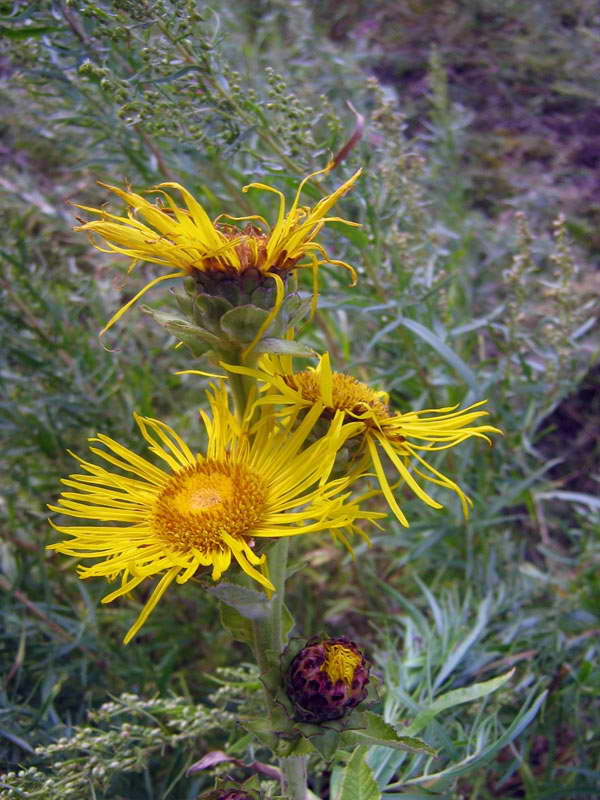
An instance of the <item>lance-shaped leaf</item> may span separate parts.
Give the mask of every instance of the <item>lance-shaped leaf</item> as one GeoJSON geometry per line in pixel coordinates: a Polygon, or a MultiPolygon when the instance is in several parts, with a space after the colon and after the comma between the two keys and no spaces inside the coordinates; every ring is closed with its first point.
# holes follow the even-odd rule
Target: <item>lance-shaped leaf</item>
{"type": "Polygon", "coordinates": [[[221,581],[215,585],[208,588],[208,592],[216,597],[223,602],[237,610],[242,616],[250,620],[254,620],[265,618],[269,611],[270,602],[264,593],[259,592],[247,587],[225,581],[221,581]]]}
{"type": "Polygon", "coordinates": [[[381,800],[381,794],[372,772],[365,760],[367,747],[356,747],[344,771],[338,791],[333,800],[381,800]]]}
{"type": "Polygon", "coordinates": [[[342,743],[346,745],[368,745],[373,746],[377,745],[417,753],[422,753],[432,756],[436,756],[436,751],[423,741],[412,736],[399,735],[393,726],[386,722],[378,715],[368,711],[359,713],[355,712],[352,719],[353,728],[342,732],[341,737],[342,743]],[[362,726],[356,729],[356,725],[362,726]]]}

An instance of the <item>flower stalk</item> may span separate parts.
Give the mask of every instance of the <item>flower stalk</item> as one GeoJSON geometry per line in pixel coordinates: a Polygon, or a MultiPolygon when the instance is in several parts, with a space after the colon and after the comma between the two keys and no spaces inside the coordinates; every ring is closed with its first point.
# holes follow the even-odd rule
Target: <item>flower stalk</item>
{"type": "MultiPolygon", "coordinates": [[[[272,670],[279,671],[280,655],[285,643],[283,620],[287,566],[289,547],[289,539],[285,536],[269,551],[269,578],[275,588],[270,603],[270,615],[252,621],[252,650],[263,679],[263,686],[266,706],[272,734],[276,733],[273,716],[277,687],[266,677],[272,670]]],[[[280,768],[282,776],[282,790],[288,800],[307,800],[307,756],[280,758],[280,768]]]]}
{"type": "Polygon", "coordinates": [[[295,757],[284,758],[280,760],[280,767],[282,772],[283,782],[283,791],[288,800],[307,800],[307,756],[293,756],[295,757]]]}

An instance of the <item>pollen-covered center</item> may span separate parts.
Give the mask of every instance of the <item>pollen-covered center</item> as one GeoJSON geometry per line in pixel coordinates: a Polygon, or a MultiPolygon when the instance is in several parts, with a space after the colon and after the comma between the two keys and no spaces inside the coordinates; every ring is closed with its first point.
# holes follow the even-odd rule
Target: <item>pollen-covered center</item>
{"type": "MultiPolygon", "coordinates": [[[[389,417],[389,410],[387,402],[383,399],[385,393],[375,391],[352,376],[342,373],[332,372],[332,405],[327,407],[332,411],[343,410],[352,416],[359,417],[370,411],[379,421],[389,417]]],[[[286,376],[285,379],[289,386],[299,392],[304,399],[313,402],[318,401],[325,402],[317,373],[309,370],[286,376]]]]}
{"type": "Polygon", "coordinates": [[[188,551],[194,547],[203,552],[218,550],[227,546],[223,538],[224,533],[237,538],[252,535],[252,531],[264,516],[267,504],[267,488],[264,480],[244,465],[213,460],[208,460],[182,470],[172,475],[155,502],[151,519],[152,529],[158,538],[175,550],[188,551]]]}
{"type": "Polygon", "coordinates": [[[274,270],[284,272],[293,268],[298,260],[289,258],[285,249],[278,253],[276,258],[269,259],[268,250],[268,244],[271,234],[265,232],[256,225],[250,224],[241,227],[216,221],[214,228],[227,240],[227,244],[218,255],[203,258],[202,271],[227,271],[228,253],[235,253],[235,262],[240,265],[230,268],[237,273],[243,273],[249,270],[256,270],[260,273],[274,270]]]}
{"type": "Polygon", "coordinates": [[[347,685],[351,685],[357,668],[361,663],[362,657],[347,646],[342,644],[334,644],[332,645],[326,645],[326,659],[321,667],[321,671],[325,671],[332,683],[341,680],[347,685]]]}

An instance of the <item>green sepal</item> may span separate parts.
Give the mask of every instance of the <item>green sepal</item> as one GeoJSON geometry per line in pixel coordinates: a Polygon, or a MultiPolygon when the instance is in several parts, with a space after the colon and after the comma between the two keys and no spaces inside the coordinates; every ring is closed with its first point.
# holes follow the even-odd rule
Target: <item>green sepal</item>
{"type": "Polygon", "coordinates": [[[269,285],[262,285],[253,289],[249,295],[249,300],[252,304],[265,309],[269,309],[273,307],[275,300],[275,289],[273,284],[269,285]]]}
{"type": "Polygon", "coordinates": [[[273,732],[269,719],[265,716],[261,717],[254,717],[239,720],[240,724],[248,731],[254,735],[260,742],[274,752],[278,746],[279,737],[273,732]]]}
{"type": "Polygon", "coordinates": [[[309,739],[302,735],[299,735],[293,739],[287,739],[281,738],[278,746],[276,755],[280,758],[289,758],[309,755],[315,752],[315,748],[309,739]]]}
{"type": "Polygon", "coordinates": [[[175,299],[180,311],[188,318],[193,318],[193,297],[188,293],[185,294],[181,292],[173,291],[173,295],[175,299]]]}
{"type": "Polygon", "coordinates": [[[153,317],[156,322],[163,327],[170,333],[189,347],[196,356],[204,355],[209,348],[218,349],[221,344],[220,338],[206,329],[194,324],[188,320],[177,317],[170,314],[154,310],[148,306],[143,305],[141,310],[153,317]]]}
{"type": "Polygon", "coordinates": [[[219,283],[219,295],[226,299],[233,307],[239,307],[243,305],[247,302],[247,295],[243,292],[239,281],[234,279],[232,280],[224,280],[219,283]]]}
{"type": "Polygon", "coordinates": [[[233,308],[231,304],[226,299],[216,296],[204,294],[197,294],[194,299],[191,308],[191,313],[195,321],[202,326],[207,327],[217,334],[220,332],[220,319],[225,313],[233,308]]]}
{"type": "Polygon", "coordinates": [[[357,712],[352,715],[352,728],[348,728],[341,733],[341,743],[346,746],[362,745],[373,746],[377,745],[416,753],[424,753],[431,756],[436,756],[437,752],[423,741],[415,737],[400,736],[395,728],[378,715],[369,711],[357,712]]]}
{"type": "Polygon", "coordinates": [[[220,320],[220,327],[230,340],[241,343],[249,343],[254,339],[259,329],[269,315],[269,312],[256,306],[250,305],[244,305],[232,309],[223,314],[220,320]]]}
{"type": "Polygon", "coordinates": [[[322,756],[327,761],[331,761],[339,748],[340,740],[340,731],[330,728],[326,728],[323,726],[319,726],[318,733],[312,735],[306,735],[313,746],[322,756]]]}

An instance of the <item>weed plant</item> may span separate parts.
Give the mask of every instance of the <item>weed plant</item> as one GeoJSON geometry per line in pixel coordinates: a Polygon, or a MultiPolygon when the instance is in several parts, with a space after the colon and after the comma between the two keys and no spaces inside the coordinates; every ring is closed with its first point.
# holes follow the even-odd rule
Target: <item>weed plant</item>
{"type": "MultiPolygon", "coordinates": [[[[138,307],[99,342],[102,325],[154,274],[145,266],[125,279],[120,258],[99,255],[72,228],[74,212],[66,200],[97,206],[105,201],[96,180],[142,189],[161,181],[180,181],[200,196],[211,217],[223,212],[272,216],[272,198],[257,194],[251,206],[239,187],[253,180],[276,184],[289,197],[299,179],[339,152],[339,183],[362,165],[364,173],[354,192],[342,200],[340,216],[361,222],[359,229],[333,224],[324,241],[359,271],[358,286],[349,291],[342,270],[325,272],[315,324],[304,332],[303,342],[375,387],[387,387],[395,409],[439,407],[488,398],[492,422],[506,433],[489,451],[466,444],[446,454],[444,465],[475,502],[468,522],[452,502],[443,515],[403,496],[409,529],[389,517],[369,548],[358,544],[355,561],[323,536],[299,537],[287,603],[297,611],[297,633],[342,632],[364,643],[383,685],[383,717],[436,747],[438,759],[372,746],[333,766],[313,755],[316,796],[350,800],[349,778],[370,782],[368,798],[594,798],[600,791],[598,643],[600,592],[597,569],[600,504],[595,493],[566,487],[564,453],[543,449],[551,415],[580,385],[597,358],[597,310],[590,292],[588,255],[558,206],[552,210],[555,223],[507,207],[491,191],[489,204],[474,203],[466,140],[473,117],[451,97],[443,53],[431,49],[419,126],[407,118],[393,91],[362,72],[362,53],[330,42],[303,1],[210,6],[188,0],[43,2],[1,4],[0,33],[9,46],[2,60],[2,307],[0,314],[4,488],[0,553],[0,754],[0,797],[184,800],[211,786],[213,774],[249,775],[241,766],[267,756],[233,720],[247,707],[258,707],[260,684],[243,648],[219,624],[219,600],[188,583],[161,603],[134,644],[121,646],[122,633],[139,597],[100,607],[103,585],[77,580],[69,560],[43,550],[53,538],[46,508],[72,463],[66,449],[83,453],[86,439],[101,430],[136,450],[131,412],[158,416],[184,433],[198,428],[190,408],[199,403],[204,380],[174,373],[189,367],[189,356],[138,307]],[[187,773],[206,752],[217,749],[239,760],[187,773]],[[514,676],[491,695],[479,687],[514,668],[514,676]]],[[[168,293],[157,291],[145,299],[155,310],[166,305],[168,293]]],[[[275,783],[259,771],[263,796],[273,797],[275,783]]],[[[305,188],[312,203],[322,196],[317,182],[305,188]]]]}

